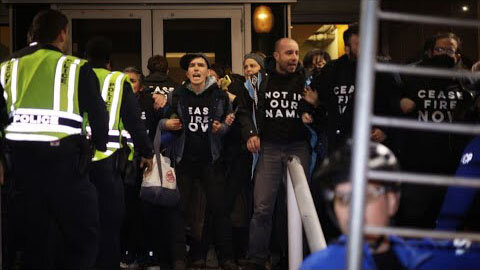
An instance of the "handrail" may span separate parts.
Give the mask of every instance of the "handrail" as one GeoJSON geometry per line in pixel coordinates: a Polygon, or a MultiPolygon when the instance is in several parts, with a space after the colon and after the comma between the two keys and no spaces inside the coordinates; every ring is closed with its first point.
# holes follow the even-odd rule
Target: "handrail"
{"type": "Polygon", "coordinates": [[[311,253],[324,249],[327,245],[321,226],[310,190],[309,185],[302,166],[298,157],[292,155],[288,160],[287,165],[288,171],[290,175],[294,190],[303,225],[311,253]]]}
{"type": "Polygon", "coordinates": [[[415,120],[400,118],[393,117],[373,116],[371,122],[375,125],[400,128],[405,128],[419,130],[425,130],[442,132],[462,134],[480,134],[480,125],[476,124],[466,124],[446,123],[420,122],[415,120]]]}
{"type": "Polygon", "coordinates": [[[444,239],[466,239],[477,242],[480,242],[480,233],[472,233],[441,231],[436,231],[421,229],[402,228],[392,227],[384,227],[367,226],[365,229],[365,233],[369,234],[382,235],[394,235],[403,237],[414,238],[421,238],[444,239]]]}
{"type": "Polygon", "coordinates": [[[289,269],[296,270],[300,268],[303,258],[303,247],[302,224],[305,229],[305,233],[311,254],[312,253],[326,248],[326,241],[320,223],[313,200],[305,173],[299,158],[295,156],[289,156],[287,164],[287,198],[288,220],[288,235],[289,269]]]}
{"type": "Polygon", "coordinates": [[[459,26],[460,27],[470,27],[474,28],[476,27],[480,27],[480,21],[478,20],[467,19],[455,18],[447,18],[443,17],[413,14],[394,12],[382,11],[378,11],[377,15],[379,19],[388,21],[407,22],[413,22],[427,24],[443,25],[447,25],[451,27],[459,26]]]}
{"type": "Polygon", "coordinates": [[[371,180],[390,182],[425,184],[428,184],[440,186],[455,186],[476,188],[480,188],[480,179],[457,177],[452,177],[443,175],[425,174],[414,173],[396,172],[369,170],[367,174],[368,179],[371,180]]]}
{"type": "Polygon", "coordinates": [[[398,64],[388,63],[378,63],[375,65],[375,69],[380,72],[399,73],[413,75],[425,76],[436,77],[444,77],[467,78],[480,78],[480,74],[465,70],[457,69],[438,68],[426,67],[422,67],[411,65],[398,64]]]}
{"type": "Polygon", "coordinates": [[[362,42],[359,53],[356,76],[353,137],[353,148],[350,178],[353,182],[352,198],[349,213],[350,220],[349,229],[349,238],[347,250],[348,259],[347,266],[349,270],[353,270],[360,269],[362,264],[364,213],[365,199],[365,187],[367,182],[366,175],[367,170],[366,161],[369,155],[370,130],[371,124],[370,120],[373,102],[372,93],[374,86],[374,75],[378,40],[378,20],[376,15],[379,9],[379,4],[377,0],[363,0],[361,9],[360,34],[359,38],[362,42]]]}

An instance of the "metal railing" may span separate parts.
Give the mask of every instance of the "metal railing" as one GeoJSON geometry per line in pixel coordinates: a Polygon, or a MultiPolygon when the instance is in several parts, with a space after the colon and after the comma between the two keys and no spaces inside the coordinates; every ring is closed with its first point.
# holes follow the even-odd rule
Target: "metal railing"
{"type": "Polygon", "coordinates": [[[475,241],[480,241],[480,234],[468,233],[458,233],[401,228],[381,227],[364,227],[365,188],[368,178],[377,180],[436,185],[451,185],[480,188],[480,180],[434,175],[372,171],[367,170],[368,148],[370,138],[369,134],[372,124],[383,126],[442,132],[452,132],[466,134],[480,134],[480,126],[461,124],[445,124],[429,123],[390,117],[381,117],[372,115],[372,104],[374,84],[374,75],[375,71],[388,72],[395,72],[404,74],[437,77],[480,78],[480,75],[466,71],[377,63],[376,58],[378,39],[378,27],[379,19],[391,21],[469,27],[480,27],[480,21],[472,20],[446,18],[381,11],[379,7],[379,0],[362,0],[361,10],[360,33],[361,46],[357,66],[356,91],[355,95],[356,105],[354,109],[353,159],[350,177],[353,182],[353,188],[350,212],[350,229],[349,233],[347,265],[349,270],[360,269],[362,264],[362,246],[364,233],[388,235],[390,234],[407,237],[428,237],[444,239],[465,238],[475,241]]]}
{"type": "Polygon", "coordinates": [[[298,157],[294,156],[289,157],[287,165],[287,199],[288,221],[288,238],[289,270],[298,270],[303,260],[303,244],[302,223],[311,253],[321,250],[326,248],[326,242],[318,217],[305,173],[298,157]]]}

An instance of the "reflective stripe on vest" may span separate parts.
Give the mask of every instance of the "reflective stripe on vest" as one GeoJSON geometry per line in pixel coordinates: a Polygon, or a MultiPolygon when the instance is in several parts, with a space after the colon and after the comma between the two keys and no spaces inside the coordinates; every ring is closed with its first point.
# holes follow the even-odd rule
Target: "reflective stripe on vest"
{"type": "Polygon", "coordinates": [[[130,150],[130,152],[127,158],[129,161],[133,161],[134,157],[134,145],[133,140],[131,136],[127,130],[122,129],[121,134],[122,140],[125,140],[127,145],[130,150]]]}
{"type": "MultiPolygon", "coordinates": [[[[108,131],[108,135],[107,148],[111,148],[116,150],[121,148],[120,140],[120,133],[117,129],[117,131],[113,130],[108,131]]],[[[90,138],[92,134],[90,125],[86,127],[87,134],[90,138]]]]}
{"type": "Polygon", "coordinates": [[[1,66],[0,71],[0,83],[4,91],[3,95],[6,103],[8,99],[8,94],[6,90],[5,89],[5,84],[6,74],[7,64],[5,64],[1,66]]]}
{"type": "Polygon", "coordinates": [[[19,109],[12,112],[10,118],[10,123],[6,129],[7,132],[19,132],[23,133],[46,132],[61,132],[69,135],[80,134],[82,129],[82,118],[77,115],[61,112],[39,109],[19,109]]]}
{"type": "Polygon", "coordinates": [[[4,91],[4,98],[8,105],[8,99],[10,95],[11,100],[10,101],[11,105],[10,107],[10,111],[14,111],[14,105],[17,100],[17,87],[18,67],[18,59],[12,59],[3,65],[0,71],[0,82],[4,91]],[[8,89],[7,88],[9,81],[10,83],[10,88],[8,89]],[[8,91],[9,89],[11,93],[9,95],[8,91]]]}
{"type": "MultiPolygon", "coordinates": [[[[107,144],[107,152],[96,151],[95,155],[91,161],[98,161],[109,157],[117,150],[121,148],[120,123],[120,108],[124,79],[126,78],[124,73],[118,72],[110,72],[105,76],[106,70],[100,69],[94,69],[94,70],[99,78],[101,86],[101,95],[106,104],[109,115],[109,130],[108,134],[109,136],[107,144]]],[[[90,130],[88,127],[86,131],[90,130]]]]}
{"type": "Polygon", "coordinates": [[[127,143],[130,147],[133,147],[134,146],[132,137],[131,136],[127,130],[123,130],[121,131],[122,139],[125,139],[127,143]]]}
{"type": "MultiPolygon", "coordinates": [[[[118,124],[119,126],[118,119],[119,115],[116,114],[119,113],[118,107],[120,98],[120,94],[123,80],[125,74],[122,73],[116,78],[114,92],[112,99],[110,100],[111,104],[109,114],[109,130],[114,130],[114,129],[118,130],[118,124]]],[[[102,98],[103,98],[105,102],[109,102],[108,98],[110,98],[108,96],[110,81],[111,76],[115,74],[113,73],[108,75],[106,81],[105,79],[104,85],[102,91],[102,98]]]]}
{"type": "Polygon", "coordinates": [[[9,107],[9,124],[5,130],[7,139],[19,141],[55,141],[71,135],[81,134],[83,118],[79,114],[76,93],[79,66],[82,60],[71,56],[66,56],[54,51],[44,50],[39,50],[34,53],[18,59],[12,59],[1,66],[0,73],[0,82],[5,91],[4,97],[9,107]],[[28,75],[28,67],[37,59],[42,61],[40,66],[36,66],[37,69],[28,75]],[[50,109],[48,99],[36,99],[39,93],[53,98],[50,109]],[[50,71],[52,61],[56,61],[54,72],[50,71]],[[48,92],[49,82],[53,87],[53,92],[48,92]],[[19,82],[19,72],[22,72],[22,81],[19,82]],[[23,61],[21,71],[19,67],[19,61],[23,61]],[[42,68],[45,61],[48,65],[42,68]],[[48,74],[55,75],[50,78],[48,74]],[[25,77],[30,79],[25,81],[25,77]],[[40,81],[32,80],[35,78],[40,81]]]}

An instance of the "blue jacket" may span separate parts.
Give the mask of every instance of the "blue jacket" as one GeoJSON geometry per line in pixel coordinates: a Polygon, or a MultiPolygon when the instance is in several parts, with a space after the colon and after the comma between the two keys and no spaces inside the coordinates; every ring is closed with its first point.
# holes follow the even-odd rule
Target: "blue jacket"
{"type": "MultiPolygon", "coordinates": [[[[452,241],[433,241],[429,239],[415,240],[407,241],[393,236],[389,238],[393,249],[398,259],[405,269],[456,269],[476,269],[480,268],[480,246],[472,246],[464,248],[470,244],[462,242],[455,246],[452,241]]],[[[346,269],[346,238],[343,234],[336,243],[329,245],[327,249],[312,254],[306,258],[301,267],[302,270],[313,269],[346,269]]],[[[363,253],[362,269],[377,269],[373,257],[369,251],[368,244],[364,244],[363,253]]]]}
{"type": "MultiPolygon", "coordinates": [[[[216,161],[220,156],[222,152],[223,142],[222,140],[224,135],[228,132],[228,126],[223,122],[228,113],[232,111],[227,94],[218,88],[216,81],[213,77],[208,77],[205,90],[213,88],[213,92],[211,106],[209,112],[210,122],[208,131],[211,151],[212,163],[216,161]],[[213,120],[217,120],[223,123],[219,132],[215,134],[211,133],[212,128],[211,127],[213,120]]],[[[181,86],[169,95],[169,105],[171,109],[167,112],[166,117],[160,121],[161,129],[166,131],[165,123],[173,114],[177,114],[179,119],[184,123],[188,123],[187,114],[187,106],[185,106],[185,99],[186,91],[192,91],[188,88],[189,82],[187,81],[181,86]]],[[[178,135],[177,132],[172,132],[178,136],[173,143],[173,150],[177,164],[182,160],[184,149],[186,136],[183,129],[178,135]]]]}
{"type": "MultiPolygon", "coordinates": [[[[446,195],[437,221],[437,229],[444,230],[456,230],[461,224],[461,222],[473,202],[478,191],[478,189],[465,187],[457,187],[453,186],[448,188],[448,191],[446,195]]],[[[463,154],[456,172],[456,176],[470,178],[480,178],[480,136],[478,136],[466,147],[463,154]]]]}

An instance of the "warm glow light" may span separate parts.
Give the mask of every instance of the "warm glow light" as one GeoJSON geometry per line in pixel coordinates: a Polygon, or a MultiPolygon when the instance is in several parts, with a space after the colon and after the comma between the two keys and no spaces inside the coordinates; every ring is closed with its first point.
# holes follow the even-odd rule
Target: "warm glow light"
{"type": "Polygon", "coordinates": [[[269,16],[266,14],[262,13],[258,15],[258,18],[262,20],[264,20],[269,16]]]}
{"type": "Polygon", "coordinates": [[[469,11],[469,7],[467,5],[463,5],[462,8],[463,11],[465,12],[469,11]]]}
{"type": "Polygon", "coordinates": [[[274,21],[272,11],[270,7],[262,5],[255,8],[253,15],[253,23],[254,29],[256,33],[268,33],[272,30],[274,21]]]}

